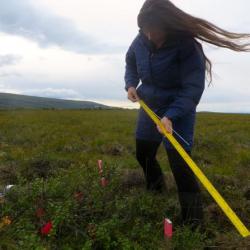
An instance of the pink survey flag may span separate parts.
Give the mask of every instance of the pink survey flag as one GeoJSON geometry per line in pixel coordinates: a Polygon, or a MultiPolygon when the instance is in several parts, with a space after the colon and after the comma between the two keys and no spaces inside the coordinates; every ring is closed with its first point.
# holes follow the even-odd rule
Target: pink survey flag
{"type": "Polygon", "coordinates": [[[98,164],[99,174],[101,175],[103,173],[102,160],[98,160],[98,164]]]}
{"type": "Polygon", "coordinates": [[[101,184],[103,187],[107,186],[108,182],[106,178],[104,177],[102,177],[101,180],[101,184]]]}
{"type": "Polygon", "coordinates": [[[172,230],[172,223],[170,219],[166,218],[164,218],[164,237],[171,238],[173,233],[172,230]]]}

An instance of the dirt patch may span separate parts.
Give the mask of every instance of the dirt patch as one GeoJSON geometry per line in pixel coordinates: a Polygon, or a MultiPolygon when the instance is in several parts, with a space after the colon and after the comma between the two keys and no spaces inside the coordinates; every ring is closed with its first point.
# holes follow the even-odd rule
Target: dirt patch
{"type": "Polygon", "coordinates": [[[126,150],[126,149],[122,144],[116,143],[115,144],[105,145],[101,146],[101,149],[100,149],[103,154],[107,154],[115,156],[119,156],[123,155],[126,150]]]}
{"type": "Polygon", "coordinates": [[[250,198],[250,187],[247,187],[244,192],[244,196],[249,202],[250,198]]]}
{"type": "MultiPolygon", "coordinates": [[[[144,174],[142,169],[124,169],[120,172],[121,180],[121,185],[124,187],[133,187],[131,186],[145,187],[145,179],[144,174]]],[[[173,177],[172,173],[166,172],[164,173],[164,177],[167,189],[169,192],[174,190],[175,192],[176,190],[176,186],[175,181],[173,177]]]]}
{"type": "Polygon", "coordinates": [[[8,163],[0,165],[0,183],[5,185],[10,184],[16,183],[17,179],[17,164],[15,162],[12,162],[8,163]]]}
{"type": "Polygon", "coordinates": [[[226,186],[224,185],[228,186],[239,187],[240,185],[240,181],[239,179],[232,176],[229,176],[216,174],[213,176],[213,180],[217,185],[222,186],[226,186]]]}
{"type": "Polygon", "coordinates": [[[139,169],[124,169],[120,172],[121,180],[121,185],[125,187],[137,186],[141,186],[140,187],[145,185],[145,181],[143,171],[139,169]]]}

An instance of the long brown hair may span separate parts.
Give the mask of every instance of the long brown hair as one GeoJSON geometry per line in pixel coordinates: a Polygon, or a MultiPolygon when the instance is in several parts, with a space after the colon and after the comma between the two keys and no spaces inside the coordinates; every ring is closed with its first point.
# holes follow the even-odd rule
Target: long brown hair
{"type": "MultiPolygon", "coordinates": [[[[244,33],[235,33],[227,31],[206,20],[191,15],[183,11],[174,5],[171,1],[167,0],[146,0],[143,5],[138,15],[137,20],[138,25],[141,29],[147,27],[157,27],[165,30],[169,34],[174,35],[179,34],[184,32],[189,34],[193,37],[215,45],[221,47],[227,48],[236,51],[245,51],[250,52],[250,43],[246,43],[242,44],[236,42],[241,39],[250,38],[250,34],[244,33]]],[[[212,62],[205,56],[203,49],[202,52],[206,60],[206,71],[210,78],[210,84],[212,81],[212,62]]]]}

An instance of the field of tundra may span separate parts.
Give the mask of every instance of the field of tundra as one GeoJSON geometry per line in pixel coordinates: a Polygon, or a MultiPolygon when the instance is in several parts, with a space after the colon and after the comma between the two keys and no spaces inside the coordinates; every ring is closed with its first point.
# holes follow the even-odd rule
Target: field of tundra
{"type": "MultiPolygon", "coordinates": [[[[156,194],[146,190],[142,170],[135,158],[135,145],[134,132],[138,110],[115,110],[24,110],[0,111],[0,190],[2,194],[0,200],[0,249],[175,249],[179,250],[208,249],[250,249],[250,239],[241,236],[207,191],[202,187],[205,217],[205,232],[193,231],[187,226],[183,227],[179,224],[180,210],[175,183],[169,165],[166,153],[162,143],[158,151],[157,158],[164,172],[168,189],[168,194],[156,194]],[[174,232],[171,239],[164,238],[163,229],[163,220],[166,216],[172,220],[174,232]],[[103,175],[106,179],[106,185],[102,185],[97,163],[101,159],[103,163],[103,175]],[[15,185],[7,190],[6,185],[15,185]]],[[[193,159],[236,213],[249,230],[250,227],[250,114],[197,113],[193,153],[193,159]]]]}

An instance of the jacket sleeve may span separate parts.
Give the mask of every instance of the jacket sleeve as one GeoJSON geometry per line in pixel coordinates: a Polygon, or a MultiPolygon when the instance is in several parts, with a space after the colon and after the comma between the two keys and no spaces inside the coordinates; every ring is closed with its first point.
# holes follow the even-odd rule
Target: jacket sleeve
{"type": "Polygon", "coordinates": [[[131,44],[126,54],[125,61],[126,61],[125,72],[124,81],[125,79],[125,90],[128,91],[128,88],[132,86],[136,88],[139,83],[140,80],[137,71],[136,60],[132,45],[131,44]]]}
{"type": "Polygon", "coordinates": [[[205,59],[201,52],[202,48],[201,44],[197,42],[194,38],[186,38],[188,39],[181,40],[179,44],[179,63],[181,87],[173,102],[169,106],[167,110],[164,115],[172,121],[176,120],[195,108],[198,104],[200,100],[205,87],[205,59]]]}

